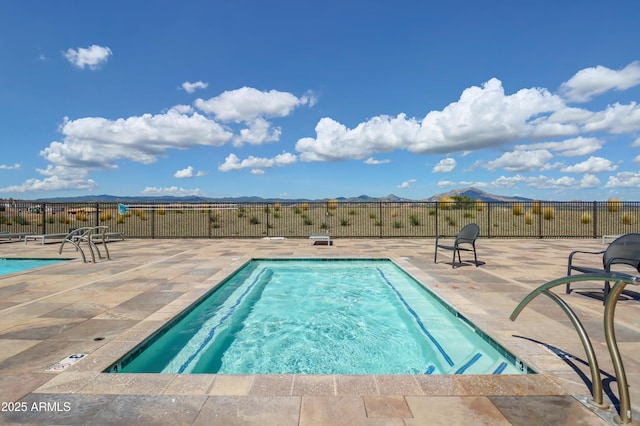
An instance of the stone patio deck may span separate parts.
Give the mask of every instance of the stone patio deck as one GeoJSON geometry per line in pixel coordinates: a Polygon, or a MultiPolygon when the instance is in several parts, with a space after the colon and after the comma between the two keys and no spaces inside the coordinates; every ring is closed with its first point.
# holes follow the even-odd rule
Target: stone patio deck
{"type": "MultiPolygon", "coordinates": [[[[513,323],[508,318],[519,301],[538,285],[565,275],[567,254],[574,249],[600,250],[605,247],[600,240],[478,240],[479,268],[468,263],[452,270],[449,251],[433,262],[434,239],[337,239],[332,246],[310,245],[306,239],[268,240],[175,240],[128,240],[109,243],[112,260],[85,264],[71,247],[62,254],[73,261],[0,277],[0,424],[75,424],[318,425],[482,425],[560,425],[573,424],[596,425],[611,423],[615,410],[596,413],[579,401],[588,399],[590,374],[580,340],[563,311],[548,298],[536,298],[513,323]],[[233,375],[105,374],[103,370],[252,257],[389,257],[541,374],[504,376],[233,375]],[[88,356],[61,372],[45,371],[68,355],[80,353],[88,356]],[[559,358],[550,348],[558,348],[567,355],[559,358]]],[[[592,337],[609,399],[617,401],[617,382],[604,339],[601,283],[578,283],[570,296],[557,289],[578,315],[592,337]]],[[[638,292],[632,287],[616,309],[616,333],[630,386],[634,420],[639,417],[635,409],[640,402],[640,325],[638,292]]],[[[58,244],[31,244],[0,242],[0,257],[57,257],[58,244]]]]}

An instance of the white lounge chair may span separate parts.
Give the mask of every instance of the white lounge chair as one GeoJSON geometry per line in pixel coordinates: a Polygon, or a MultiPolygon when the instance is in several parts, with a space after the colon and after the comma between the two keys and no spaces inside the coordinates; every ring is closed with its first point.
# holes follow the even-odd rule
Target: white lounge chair
{"type": "Polygon", "coordinates": [[[24,238],[25,244],[30,240],[40,240],[42,245],[44,245],[45,244],[47,240],[64,240],[64,238],[69,234],[67,233],[54,233],[52,234],[36,234],[26,235],[24,238]]]}
{"type": "Polygon", "coordinates": [[[313,234],[309,236],[309,244],[315,244],[316,241],[326,241],[328,246],[332,245],[331,244],[331,238],[329,233],[323,233],[325,234],[319,233],[321,234],[313,234]]]}
{"type": "Polygon", "coordinates": [[[0,234],[0,239],[7,239],[11,240],[16,239],[19,241],[25,238],[26,236],[33,235],[33,233],[21,233],[7,232],[3,232],[1,233],[0,234]]]}

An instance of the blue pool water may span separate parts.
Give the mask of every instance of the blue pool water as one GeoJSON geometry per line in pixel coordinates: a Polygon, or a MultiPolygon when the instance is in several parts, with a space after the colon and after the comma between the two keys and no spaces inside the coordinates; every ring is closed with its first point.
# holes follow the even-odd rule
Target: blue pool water
{"type": "Polygon", "coordinates": [[[3,275],[18,272],[49,265],[55,264],[66,261],[68,259],[33,259],[11,258],[0,258],[0,275],[3,275]]]}
{"type": "Polygon", "coordinates": [[[389,260],[252,260],[211,293],[157,333],[143,345],[109,368],[110,372],[153,373],[289,374],[516,374],[530,372],[523,364],[389,260]]]}

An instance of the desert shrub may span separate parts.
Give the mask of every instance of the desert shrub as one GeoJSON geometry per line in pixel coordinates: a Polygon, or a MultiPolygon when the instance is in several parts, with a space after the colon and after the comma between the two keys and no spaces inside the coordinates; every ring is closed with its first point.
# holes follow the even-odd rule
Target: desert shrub
{"type": "Polygon", "coordinates": [[[337,209],[338,205],[338,201],[334,199],[331,199],[327,201],[327,207],[329,210],[333,210],[337,209]]]}
{"type": "Polygon", "coordinates": [[[68,224],[70,223],[70,219],[66,216],[60,216],[58,220],[60,224],[68,224]]]}
{"type": "Polygon", "coordinates": [[[418,215],[416,214],[411,214],[409,218],[412,226],[421,226],[422,224],[422,223],[418,215]]]}
{"type": "Polygon", "coordinates": [[[532,213],[536,215],[540,214],[541,212],[541,207],[542,209],[541,202],[539,201],[534,201],[532,204],[532,213]]]}
{"type": "Polygon", "coordinates": [[[523,215],[524,211],[524,207],[522,203],[513,203],[512,206],[512,211],[513,215],[518,216],[519,216],[523,215]]]}
{"type": "Polygon", "coordinates": [[[281,208],[281,203],[279,202],[275,202],[277,203],[274,203],[273,207],[274,211],[279,212],[281,208]]]}
{"type": "Polygon", "coordinates": [[[349,220],[345,218],[342,218],[340,222],[341,226],[349,226],[350,224],[349,220]]]}
{"type": "Polygon", "coordinates": [[[166,215],[166,210],[161,208],[157,210],[157,214],[162,216],[166,215]]]}
{"type": "Polygon", "coordinates": [[[395,220],[392,224],[393,228],[398,229],[403,227],[403,223],[401,221],[397,220],[395,220]]]}
{"type": "Polygon", "coordinates": [[[14,216],[13,220],[13,224],[14,223],[18,225],[30,225],[30,221],[25,217],[17,215],[18,216],[14,216]]]}
{"type": "Polygon", "coordinates": [[[257,216],[252,216],[249,221],[252,225],[260,224],[261,223],[257,216]]]}
{"type": "Polygon", "coordinates": [[[607,201],[607,211],[610,212],[617,212],[620,210],[621,204],[622,204],[620,199],[618,198],[609,198],[607,201]]]}
{"type": "Polygon", "coordinates": [[[463,217],[466,218],[473,218],[474,216],[475,215],[471,212],[467,211],[463,213],[463,217]]]}
{"type": "Polygon", "coordinates": [[[278,211],[277,211],[273,213],[273,217],[278,219],[281,218],[281,213],[278,211]]]}
{"type": "MultiPolygon", "coordinates": [[[[84,222],[88,220],[88,214],[85,212],[77,212],[75,215],[75,219],[79,221],[83,221],[84,222]]],[[[141,212],[136,211],[136,216],[140,216],[141,212]]]]}
{"type": "Polygon", "coordinates": [[[623,212],[621,219],[621,223],[625,225],[629,225],[633,224],[633,216],[630,214],[625,212],[624,214],[623,212]]]}
{"type": "Polygon", "coordinates": [[[581,219],[581,223],[584,224],[589,224],[592,222],[591,215],[588,213],[583,213],[581,219]]]}
{"type": "Polygon", "coordinates": [[[452,208],[454,204],[455,200],[451,197],[445,196],[441,196],[439,200],[441,210],[448,210],[452,208]]]}
{"type": "Polygon", "coordinates": [[[432,208],[428,210],[429,217],[430,216],[434,216],[436,214],[436,210],[432,208]]]}
{"type": "Polygon", "coordinates": [[[376,219],[377,217],[378,216],[374,213],[370,213],[369,216],[370,219],[376,219]]]}
{"type": "Polygon", "coordinates": [[[553,207],[544,207],[542,211],[543,218],[546,220],[549,220],[554,219],[555,215],[555,213],[553,207]]]}
{"type": "Polygon", "coordinates": [[[350,209],[348,212],[348,214],[353,216],[356,215],[357,215],[357,211],[354,209],[350,209]]]}
{"type": "Polygon", "coordinates": [[[117,220],[116,218],[116,223],[119,224],[123,224],[125,221],[125,215],[118,215],[117,220]]]}
{"type": "Polygon", "coordinates": [[[309,204],[307,202],[303,202],[302,204],[301,202],[301,207],[303,211],[307,211],[309,208],[309,204]]]}
{"type": "Polygon", "coordinates": [[[322,222],[324,223],[320,224],[320,229],[325,230],[329,229],[329,227],[327,223],[326,222],[322,222]]]}
{"type": "Polygon", "coordinates": [[[533,221],[532,222],[532,218],[531,213],[526,213],[525,216],[525,224],[527,225],[531,225],[533,221]]]}
{"type": "MultiPolygon", "coordinates": [[[[47,216],[46,221],[47,223],[51,224],[55,223],[55,217],[53,216],[47,216]]],[[[61,215],[60,220],[64,219],[63,218],[61,215]]]]}
{"type": "Polygon", "coordinates": [[[303,220],[303,224],[307,226],[313,225],[313,223],[310,218],[306,217],[304,217],[303,220]]]}
{"type": "Polygon", "coordinates": [[[112,219],[112,213],[110,212],[104,212],[100,214],[99,217],[100,222],[103,222],[108,221],[112,219]]]}
{"type": "Polygon", "coordinates": [[[448,215],[445,219],[448,225],[451,226],[456,226],[457,222],[456,222],[455,218],[453,218],[449,216],[448,215]]]}
{"type": "Polygon", "coordinates": [[[295,207],[293,211],[295,213],[293,214],[298,214],[298,215],[302,213],[302,211],[299,207],[295,207]]]}
{"type": "Polygon", "coordinates": [[[241,218],[245,217],[246,213],[246,209],[244,208],[240,208],[237,212],[237,217],[241,218]]]}
{"type": "Polygon", "coordinates": [[[486,202],[478,200],[475,200],[474,205],[475,210],[478,211],[484,211],[486,208],[486,202]]]}

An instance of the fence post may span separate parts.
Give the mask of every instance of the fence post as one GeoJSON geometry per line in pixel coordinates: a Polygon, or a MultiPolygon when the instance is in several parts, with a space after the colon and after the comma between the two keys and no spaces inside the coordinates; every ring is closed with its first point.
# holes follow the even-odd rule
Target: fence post
{"type": "Polygon", "coordinates": [[[42,233],[43,235],[47,233],[46,230],[46,203],[42,203],[42,209],[41,213],[42,217],[42,233]]]}
{"type": "Polygon", "coordinates": [[[378,211],[380,214],[380,222],[379,220],[380,226],[379,225],[380,230],[380,238],[382,238],[382,201],[378,201],[378,211]]]}
{"type": "Polygon", "coordinates": [[[542,233],[543,235],[542,227],[543,229],[543,217],[544,207],[541,200],[540,205],[540,209],[538,215],[538,238],[542,239],[543,238],[542,233]]]}
{"type": "Polygon", "coordinates": [[[265,210],[266,212],[266,236],[269,237],[269,222],[270,214],[269,216],[270,210],[270,203],[267,203],[266,206],[265,210]]]}
{"type": "Polygon", "coordinates": [[[156,232],[155,231],[155,216],[156,210],[157,209],[153,208],[151,210],[151,238],[154,239],[155,239],[156,232]]]}
{"type": "Polygon", "coordinates": [[[487,202],[487,224],[486,228],[487,232],[487,238],[491,238],[491,202],[487,202]]]}
{"type": "Polygon", "coordinates": [[[100,204],[97,202],[96,201],[95,208],[95,219],[94,226],[99,226],[99,208],[100,204]]]}
{"type": "Polygon", "coordinates": [[[439,202],[435,202],[435,233],[434,237],[437,237],[439,234],[438,230],[439,224],[439,202]]]}
{"type": "Polygon", "coordinates": [[[597,235],[597,202],[595,201],[593,201],[593,237],[595,240],[598,236],[597,235]]]}

